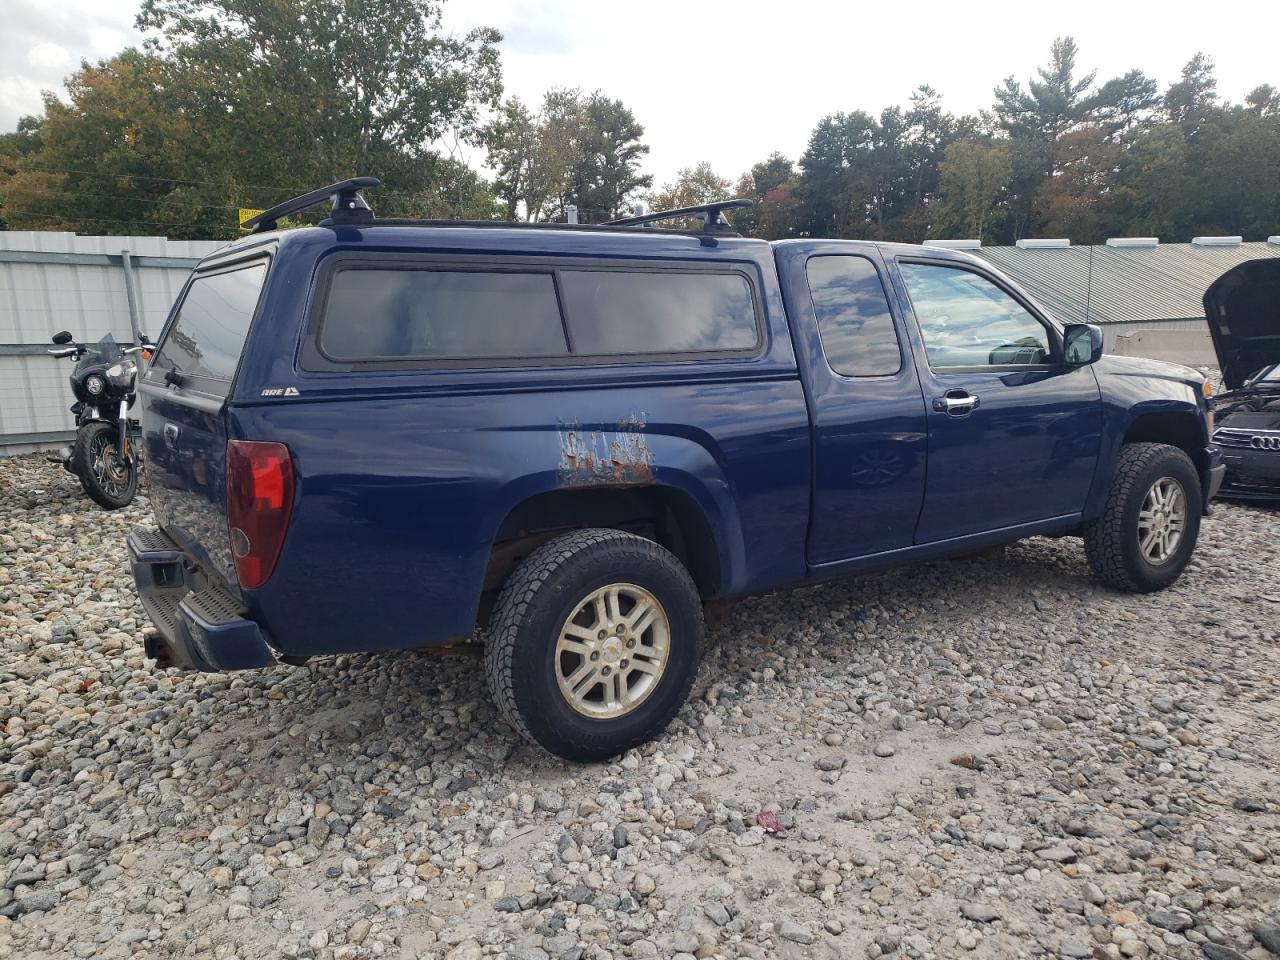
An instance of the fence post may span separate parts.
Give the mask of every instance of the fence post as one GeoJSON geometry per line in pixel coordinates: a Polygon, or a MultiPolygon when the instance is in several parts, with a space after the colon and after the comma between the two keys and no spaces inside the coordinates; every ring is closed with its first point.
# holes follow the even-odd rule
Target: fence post
{"type": "Polygon", "coordinates": [[[138,297],[136,286],[136,280],[130,250],[121,250],[121,258],[125,288],[134,344],[141,344],[141,334],[138,297]]]}

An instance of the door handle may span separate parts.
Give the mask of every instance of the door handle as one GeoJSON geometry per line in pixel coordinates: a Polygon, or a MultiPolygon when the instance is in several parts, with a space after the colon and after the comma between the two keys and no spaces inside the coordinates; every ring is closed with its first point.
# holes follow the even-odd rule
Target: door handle
{"type": "Polygon", "coordinates": [[[963,417],[968,415],[980,405],[980,397],[961,391],[949,391],[946,395],[934,399],[932,404],[935,411],[941,412],[953,417],[963,417]]]}

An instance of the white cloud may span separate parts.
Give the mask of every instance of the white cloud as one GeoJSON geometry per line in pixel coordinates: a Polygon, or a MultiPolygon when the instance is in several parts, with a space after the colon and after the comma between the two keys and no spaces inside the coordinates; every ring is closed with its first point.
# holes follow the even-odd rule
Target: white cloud
{"type": "Polygon", "coordinates": [[[64,70],[71,65],[72,59],[67,50],[58,44],[43,42],[32,46],[27,54],[27,62],[29,66],[42,73],[47,72],[64,70]]]}
{"type": "MultiPolygon", "coordinates": [[[[1010,73],[1024,82],[1045,59],[1054,36],[1072,34],[1081,48],[1081,73],[1097,68],[1101,80],[1138,67],[1167,87],[1193,53],[1201,49],[1215,58],[1221,93],[1237,102],[1259,82],[1280,83],[1274,55],[1274,31],[1241,28],[1238,16],[1153,16],[1150,7],[1104,0],[1077,0],[1069,5],[990,0],[981,5],[924,1],[913,5],[836,3],[817,0],[641,0],[449,0],[443,10],[446,28],[457,31],[488,24],[506,33],[502,49],[506,91],[534,103],[552,85],[598,89],[627,103],[644,126],[651,150],[646,167],[660,185],[682,168],[707,159],[720,174],[732,179],[775,149],[797,159],[817,121],[830,113],[905,103],[913,87],[927,81],[944,94],[946,107],[961,114],[988,108],[994,86],[1010,73]]],[[[0,129],[12,129],[20,115],[38,110],[40,89],[60,90],[66,75],[82,58],[97,59],[141,38],[133,27],[138,0],[5,0],[5,29],[0,32],[0,129]]]]}
{"type": "MultiPolygon", "coordinates": [[[[503,44],[506,91],[535,102],[546,88],[558,85],[598,88],[628,104],[644,126],[651,151],[647,168],[659,183],[703,159],[731,180],[776,149],[796,160],[816,123],[827,114],[858,109],[877,113],[886,106],[905,103],[915,86],[928,82],[943,93],[945,106],[960,114],[990,108],[993,88],[1010,73],[1024,83],[1045,60],[1054,37],[1073,34],[1080,48],[1080,73],[1097,68],[1100,81],[1139,67],[1165,87],[1197,50],[1215,57],[1221,93],[1237,101],[1259,82],[1280,83],[1270,32],[1242,30],[1236,17],[1153,17],[1148,7],[1103,0],[1079,0],[1068,6],[996,0],[979,5],[927,1],[912,6],[795,0],[780,6],[775,0],[645,0],[640,4],[575,0],[538,5],[541,44],[503,44]]],[[[487,23],[505,30],[524,22],[519,0],[473,0],[446,7],[446,21],[459,26],[487,23]]]]}
{"type": "Polygon", "coordinates": [[[132,36],[124,30],[107,27],[98,27],[89,32],[90,47],[94,58],[108,57],[118,52],[130,43],[136,41],[136,36],[132,36]]]}
{"type": "Polygon", "coordinates": [[[4,27],[0,32],[0,130],[12,130],[20,117],[40,111],[42,90],[62,92],[65,79],[84,59],[95,60],[110,55],[140,38],[132,26],[139,0],[3,0],[4,27]]]}

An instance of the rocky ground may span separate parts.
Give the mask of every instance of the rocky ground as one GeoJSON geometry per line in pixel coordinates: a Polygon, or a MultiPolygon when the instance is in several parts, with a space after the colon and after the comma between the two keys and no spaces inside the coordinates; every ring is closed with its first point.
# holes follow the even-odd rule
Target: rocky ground
{"type": "Polygon", "coordinates": [[[0,954],[26,958],[161,956],[362,958],[889,957],[1272,957],[1280,944],[1280,512],[1223,505],[1205,526],[1196,562],[1173,590],[1149,598],[1118,595],[1092,583],[1078,540],[1035,540],[975,557],[745,601],[716,634],[693,698],[661,742],[605,765],[569,767],[517,741],[489,704],[478,662],[411,654],[340,658],[225,677],[154,671],[142,653],[143,617],[127,570],[123,534],[150,517],[146,500],[111,515],[92,506],[69,475],[37,458],[0,459],[0,954]]]}

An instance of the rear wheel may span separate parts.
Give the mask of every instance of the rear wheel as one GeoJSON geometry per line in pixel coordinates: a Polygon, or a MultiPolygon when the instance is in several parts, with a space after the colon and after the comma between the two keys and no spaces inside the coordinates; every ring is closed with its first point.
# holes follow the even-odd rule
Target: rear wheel
{"type": "Polygon", "coordinates": [[[78,432],[71,460],[71,464],[88,496],[106,510],[118,509],[128,505],[136,493],[138,472],[136,457],[132,450],[118,463],[115,455],[120,432],[116,426],[94,421],[78,432]]]}
{"type": "Polygon", "coordinates": [[[1132,443],[1122,447],[1104,514],[1086,527],[1084,538],[1087,556],[1096,575],[1107,584],[1123,591],[1142,593],[1163,589],[1175,581],[1188,563],[1197,541],[1201,517],[1201,489],[1198,472],[1186,453],[1173,446],[1154,443],[1132,443]]]}
{"type": "Polygon", "coordinates": [[[553,753],[572,761],[595,761],[615,756],[660,734],[687,699],[700,659],[704,631],[700,598],[690,576],[675,557],[656,543],[617,530],[593,529],[571,533],[544,544],[523,561],[505,584],[494,610],[485,649],[486,674],[493,697],[508,721],[526,738],[553,753]]]}

